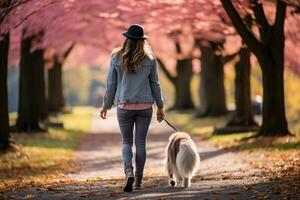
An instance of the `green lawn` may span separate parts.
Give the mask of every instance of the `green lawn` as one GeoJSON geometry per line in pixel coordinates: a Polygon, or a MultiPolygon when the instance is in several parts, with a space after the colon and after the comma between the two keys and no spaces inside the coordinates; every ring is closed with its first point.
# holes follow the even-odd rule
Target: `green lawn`
{"type": "MultiPolygon", "coordinates": [[[[4,190],[13,187],[23,187],[32,184],[45,184],[51,181],[56,181],[63,178],[63,172],[70,171],[77,167],[73,162],[74,156],[74,151],[78,146],[85,132],[89,131],[91,127],[91,119],[93,112],[93,108],[87,107],[77,107],[72,109],[72,112],[55,118],[51,117],[50,121],[62,121],[64,125],[64,128],[56,128],[50,127],[46,133],[32,133],[34,134],[16,133],[12,134],[12,139],[17,143],[15,151],[0,155],[0,189],[4,190]]],[[[11,122],[15,121],[16,114],[11,114],[10,116],[11,122]]]]}
{"type": "Polygon", "coordinates": [[[225,126],[226,122],[226,117],[220,117],[214,118],[210,117],[206,118],[195,118],[194,113],[192,112],[179,113],[171,112],[167,114],[168,119],[173,123],[174,123],[183,131],[199,136],[204,139],[212,142],[219,146],[227,148],[232,148],[240,150],[277,150],[291,150],[289,149],[300,150],[300,133],[295,130],[298,130],[299,124],[295,124],[291,125],[290,128],[293,132],[295,136],[291,136],[276,138],[278,137],[258,138],[249,138],[255,135],[255,132],[244,133],[240,133],[224,135],[214,135],[213,132],[215,127],[219,128],[225,126]],[[292,127],[294,125],[297,127],[292,127]]]}

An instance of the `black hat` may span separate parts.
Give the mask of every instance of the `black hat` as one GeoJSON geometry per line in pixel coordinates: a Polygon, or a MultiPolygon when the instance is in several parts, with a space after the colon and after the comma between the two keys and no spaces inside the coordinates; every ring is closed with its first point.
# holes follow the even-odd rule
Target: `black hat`
{"type": "Polygon", "coordinates": [[[148,36],[144,34],[144,30],[142,26],[138,24],[132,24],[125,33],[124,31],[123,34],[123,35],[128,38],[133,39],[140,40],[149,38],[148,37],[148,36]]]}

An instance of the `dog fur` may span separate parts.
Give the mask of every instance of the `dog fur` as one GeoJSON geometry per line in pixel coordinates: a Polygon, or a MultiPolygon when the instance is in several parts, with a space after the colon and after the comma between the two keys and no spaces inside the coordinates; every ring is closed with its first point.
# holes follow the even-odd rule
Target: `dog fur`
{"type": "Polygon", "coordinates": [[[182,187],[189,187],[191,183],[191,179],[194,175],[198,169],[200,162],[200,157],[198,153],[197,148],[195,144],[191,138],[190,135],[184,132],[176,132],[169,137],[169,142],[166,148],[166,166],[168,174],[169,180],[169,185],[175,187],[177,184],[177,182],[182,182],[182,187]]]}

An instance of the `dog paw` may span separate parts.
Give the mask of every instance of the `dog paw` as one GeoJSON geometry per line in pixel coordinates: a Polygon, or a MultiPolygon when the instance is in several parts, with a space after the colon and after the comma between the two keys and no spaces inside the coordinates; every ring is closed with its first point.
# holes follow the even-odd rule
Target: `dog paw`
{"type": "Polygon", "coordinates": [[[169,184],[171,185],[169,186],[175,187],[176,186],[176,182],[174,180],[170,180],[169,184]]]}

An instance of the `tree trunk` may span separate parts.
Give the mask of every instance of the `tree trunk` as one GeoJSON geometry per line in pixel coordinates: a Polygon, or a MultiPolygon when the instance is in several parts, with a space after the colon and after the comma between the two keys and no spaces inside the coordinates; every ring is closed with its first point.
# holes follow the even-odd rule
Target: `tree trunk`
{"type": "Polygon", "coordinates": [[[241,17],[230,0],[220,0],[223,6],[237,31],[249,48],[256,56],[262,70],[263,82],[263,122],[258,135],[268,136],[281,135],[290,135],[288,128],[285,112],[284,93],[284,36],[284,25],[286,16],[287,4],[285,1],[276,1],[276,11],[274,24],[270,25],[266,17],[262,4],[255,1],[253,5],[256,23],[260,26],[258,26],[261,42],[257,39],[244,23],[241,17]]]}
{"type": "Polygon", "coordinates": [[[242,47],[239,54],[240,59],[239,60],[235,65],[235,99],[236,109],[232,117],[228,123],[227,122],[227,126],[257,126],[257,124],[254,120],[251,103],[251,99],[250,78],[251,65],[250,62],[250,52],[248,48],[246,47],[242,47]]]}
{"type": "Polygon", "coordinates": [[[22,37],[21,48],[20,71],[20,78],[19,101],[19,106],[17,122],[16,126],[19,131],[29,132],[42,131],[39,125],[39,120],[45,116],[44,112],[46,107],[45,101],[44,72],[42,57],[42,50],[35,50],[34,52],[30,52],[33,42],[35,38],[33,36],[26,38],[22,37]]]}
{"type": "Polygon", "coordinates": [[[207,116],[219,116],[224,115],[227,113],[225,93],[224,82],[224,77],[223,64],[222,57],[216,53],[216,49],[217,48],[213,47],[217,45],[212,42],[208,43],[210,44],[204,45],[200,45],[201,53],[202,54],[201,59],[200,87],[200,108],[196,116],[202,117],[207,116]]]}
{"type": "Polygon", "coordinates": [[[44,120],[48,117],[48,113],[46,97],[45,84],[45,65],[43,57],[44,51],[43,49],[36,49],[32,54],[34,60],[33,60],[32,64],[35,65],[36,74],[36,78],[38,83],[37,90],[38,103],[39,111],[39,118],[40,120],[44,120]]]}
{"type": "Polygon", "coordinates": [[[285,114],[284,91],[284,78],[283,55],[283,51],[282,51],[274,45],[271,49],[273,48],[272,53],[268,52],[262,55],[258,60],[260,65],[262,69],[263,87],[263,118],[262,125],[258,134],[259,135],[286,135],[290,134],[288,127],[286,118],[285,114]]]}
{"type": "Polygon", "coordinates": [[[7,78],[8,57],[9,47],[9,33],[7,33],[2,35],[3,38],[0,41],[0,89],[1,93],[0,98],[0,150],[7,150],[10,146],[9,138],[10,138],[9,124],[8,105],[8,99],[7,78]]]}
{"type": "Polygon", "coordinates": [[[54,60],[54,64],[53,68],[49,69],[48,72],[48,108],[49,112],[54,112],[56,113],[61,111],[65,104],[64,101],[63,89],[62,76],[62,63],[58,61],[58,60],[55,56],[54,60]]]}
{"type": "Polygon", "coordinates": [[[169,109],[172,110],[183,110],[190,109],[194,108],[190,89],[190,85],[193,73],[192,70],[192,59],[190,58],[185,59],[177,60],[176,68],[177,76],[175,77],[171,75],[164,64],[161,59],[157,58],[157,60],[163,72],[173,85],[175,89],[175,100],[174,105],[169,109]]]}
{"type": "Polygon", "coordinates": [[[190,89],[190,85],[193,73],[192,70],[192,59],[184,59],[182,60],[177,60],[176,70],[177,72],[177,77],[176,77],[174,85],[175,89],[175,101],[174,105],[172,109],[180,110],[193,109],[194,107],[192,100],[191,92],[190,89]]]}

